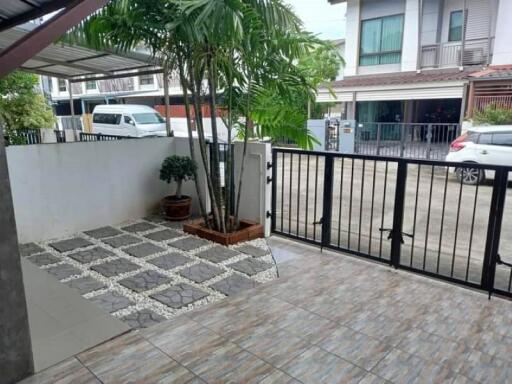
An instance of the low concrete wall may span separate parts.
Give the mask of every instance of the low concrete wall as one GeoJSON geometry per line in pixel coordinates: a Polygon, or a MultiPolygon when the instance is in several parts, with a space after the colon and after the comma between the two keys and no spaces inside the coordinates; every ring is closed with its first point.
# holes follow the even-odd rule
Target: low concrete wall
{"type": "Polygon", "coordinates": [[[164,158],[175,152],[175,141],[171,138],[150,138],[152,139],[129,140],[106,142],[70,143],[43,145],[11,146],[6,149],[19,239],[20,242],[41,241],[105,225],[120,223],[127,220],[143,217],[156,209],[160,200],[171,191],[171,187],[159,179],[159,169],[164,158]]]}
{"type": "MultiPolygon", "coordinates": [[[[171,154],[190,155],[188,139],[176,137],[98,142],[76,142],[72,143],[13,146],[6,148],[19,242],[43,241],[106,225],[116,224],[143,217],[158,210],[160,201],[165,195],[173,194],[175,187],[159,180],[159,171],[163,159],[171,154]]],[[[270,210],[270,185],[266,181],[266,177],[271,175],[271,170],[267,170],[266,164],[271,160],[270,144],[250,143],[248,150],[243,185],[240,214],[241,218],[251,219],[266,224],[266,235],[270,234],[270,222],[265,213],[270,210]]],[[[207,188],[197,141],[196,142],[196,158],[201,194],[208,210],[207,188]]],[[[185,182],[183,192],[193,198],[192,212],[199,215],[199,206],[194,181],[185,182]]],[[[235,143],[235,179],[238,186],[243,143],[235,143]]]]}

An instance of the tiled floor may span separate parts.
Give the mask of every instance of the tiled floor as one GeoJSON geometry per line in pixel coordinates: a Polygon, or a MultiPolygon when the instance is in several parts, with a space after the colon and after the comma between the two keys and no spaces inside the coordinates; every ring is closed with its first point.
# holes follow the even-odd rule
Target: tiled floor
{"type": "Polygon", "coordinates": [[[145,328],[190,310],[219,300],[275,278],[276,272],[268,247],[263,239],[229,248],[187,234],[182,231],[182,223],[172,223],[159,216],[153,216],[115,227],[109,226],[90,230],[60,239],[37,244],[32,243],[21,245],[21,252],[24,258],[55,277],[63,283],[77,290],[86,298],[111,315],[122,320],[133,328],[145,328]]]}
{"type": "Polygon", "coordinates": [[[269,242],[280,267],[281,278],[213,304],[186,313],[145,330],[135,331],[82,353],[35,378],[28,379],[24,383],[64,383],[87,382],[122,383],[129,382],[152,383],[359,383],[509,383],[512,378],[512,303],[498,298],[489,301],[484,294],[343,255],[327,252],[320,254],[316,248],[273,237],[269,242]]]}

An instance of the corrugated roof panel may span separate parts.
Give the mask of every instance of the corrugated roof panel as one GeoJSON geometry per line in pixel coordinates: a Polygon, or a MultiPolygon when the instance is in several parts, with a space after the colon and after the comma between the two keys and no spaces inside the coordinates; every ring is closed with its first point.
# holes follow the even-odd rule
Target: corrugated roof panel
{"type": "Polygon", "coordinates": [[[10,18],[14,17],[29,11],[33,10],[33,7],[25,3],[20,0],[2,0],[1,4],[0,13],[2,16],[6,16],[10,18]]]}
{"type": "Polygon", "coordinates": [[[140,66],[146,64],[139,61],[113,55],[109,55],[103,57],[81,61],[80,64],[82,64],[99,68],[103,70],[108,70],[113,71],[140,66]]]}
{"type": "Polygon", "coordinates": [[[80,69],[71,68],[66,66],[60,65],[53,65],[43,69],[45,72],[49,72],[59,74],[66,76],[71,76],[88,75],[92,74],[92,72],[88,72],[80,69]]]}

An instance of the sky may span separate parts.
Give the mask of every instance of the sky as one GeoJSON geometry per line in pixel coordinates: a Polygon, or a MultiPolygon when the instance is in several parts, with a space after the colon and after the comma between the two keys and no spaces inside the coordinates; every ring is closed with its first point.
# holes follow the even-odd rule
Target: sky
{"type": "Polygon", "coordinates": [[[307,30],[319,35],[322,39],[337,39],[345,37],[345,25],[346,3],[333,5],[329,4],[328,0],[284,0],[288,3],[293,6],[298,16],[302,19],[307,30]]]}

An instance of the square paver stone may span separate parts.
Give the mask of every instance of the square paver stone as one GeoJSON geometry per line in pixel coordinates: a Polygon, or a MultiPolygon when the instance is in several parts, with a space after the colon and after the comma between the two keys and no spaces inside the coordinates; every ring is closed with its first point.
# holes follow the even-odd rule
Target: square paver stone
{"type": "Polygon", "coordinates": [[[117,229],[110,226],[107,226],[99,228],[93,230],[85,231],[84,233],[91,237],[98,239],[102,239],[103,238],[116,236],[122,233],[122,232],[117,229]]]}
{"type": "Polygon", "coordinates": [[[152,229],[157,228],[157,226],[153,224],[146,222],[140,222],[134,224],[123,227],[121,229],[125,231],[134,233],[147,231],[152,229]]]}
{"type": "Polygon", "coordinates": [[[269,254],[269,251],[265,249],[248,244],[245,244],[237,248],[237,250],[246,254],[248,254],[254,257],[261,257],[266,255],[269,254]]]}
{"type": "Polygon", "coordinates": [[[201,262],[201,263],[193,265],[189,267],[185,268],[179,272],[180,275],[193,281],[197,283],[201,283],[205,281],[209,280],[225,272],[224,270],[218,267],[201,262]]]}
{"type": "Polygon", "coordinates": [[[46,269],[49,273],[55,276],[58,280],[62,280],[75,275],[81,275],[82,273],[83,272],[79,269],[70,264],[61,264],[50,268],[46,269]]]}
{"type": "Polygon", "coordinates": [[[176,309],[184,307],[199,300],[208,296],[208,294],[202,290],[185,283],[181,283],[170,287],[164,290],[154,294],[150,296],[152,298],[172,308],[176,309]]]}
{"type": "Polygon", "coordinates": [[[147,270],[139,273],[135,275],[124,279],[119,281],[120,284],[136,292],[141,292],[149,290],[163,284],[169,283],[171,279],[169,277],[162,274],[156,271],[151,270],[147,270]]]}
{"type": "Polygon", "coordinates": [[[142,242],[142,239],[140,239],[134,236],[130,235],[123,235],[119,236],[106,239],[101,240],[107,244],[114,248],[117,248],[134,244],[142,242]]]}
{"type": "Polygon", "coordinates": [[[211,285],[210,287],[228,296],[233,295],[244,290],[252,288],[256,286],[256,282],[246,277],[241,275],[233,274],[211,285]]]}
{"type": "Polygon", "coordinates": [[[187,237],[173,242],[168,244],[174,247],[180,249],[184,251],[190,251],[207,245],[210,244],[207,240],[194,237],[187,237]]]}
{"type": "Polygon", "coordinates": [[[116,256],[113,252],[101,247],[96,247],[89,249],[80,251],[68,254],[69,257],[79,262],[84,264],[109,257],[116,256]]]}
{"type": "Polygon", "coordinates": [[[45,252],[47,253],[43,253],[37,254],[27,257],[27,260],[38,266],[43,266],[56,263],[62,260],[52,254],[45,252]]]}
{"type": "Polygon", "coordinates": [[[183,234],[174,230],[170,229],[167,229],[159,231],[150,233],[144,236],[147,238],[154,241],[165,241],[174,239],[183,236],[183,234]]]}
{"type": "Polygon", "coordinates": [[[42,247],[34,243],[27,243],[25,244],[21,244],[19,245],[19,249],[21,256],[29,256],[37,253],[41,253],[45,251],[42,247]]]}
{"type": "Polygon", "coordinates": [[[150,260],[146,261],[162,269],[166,270],[170,270],[180,266],[184,265],[193,261],[193,260],[180,254],[176,252],[166,254],[162,255],[150,260]]]}
{"type": "Polygon", "coordinates": [[[125,308],[129,306],[134,304],[133,302],[124,296],[116,292],[107,292],[91,298],[89,299],[103,309],[110,313],[112,313],[125,308]]]}
{"type": "Polygon", "coordinates": [[[215,263],[219,263],[229,259],[236,256],[241,254],[238,252],[222,246],[214,246],[214,247],[207,249],[196,254],[199,257],[215,263]]]}
{"type": "Polygon", "coordinates": [[[166,318],[148,309],[142,309],[142,310],[132,313],[121,318],[121,320],[129,325],[132,329],[136,329],[147,328],[154,325],[166,320],[166,318]]]}
{"type": "Polygon", "coordinates": [[[111,277],[136,270],[140,268],[140,266],[129,261],[125,259],[120,258],[120,259],[113,260],[105,263],[92,266],[91,270],[95,271],[107,277],[111,277]]]}
{"type": "Polygon", "coordinates": [[[247,258],[234,263],[227,266],[235,270],[246,274],[252,276],[269,269],[274,265],[264,262],[263,261],[251,258],[247,258]]]}
{"type": "Polygon", "coordinates": [[[162,215],[156,214],[142,218],[145,220],[154,223],[162,223],[167,221],[166,217],[162,215]]]}
{"type": "Polygon", "coordinates": [[[98,290],[105,288],[107,286],[102,282],[97,280],[90,276],[87,276],[71,280],[66,283],[70,287],[78,290],[82,295],[98,290]]]}
{"type": "Polygon", "coordinates": [[[81,248],[82,248],[93,245],[92,243],[85,239],[80,237],[76,237],[69,239],[60,241],[48,244],[50,245],[50,246],[60,252],[66,252],[81,248]]]}
{"type": "Polygon", "coordinates": [[[132,256],[139,258],[145,257],[158,253],[165,251],[166,249],[155,245],[151,243],[143,243],[123,249],[123,251],[132,256]]]}

